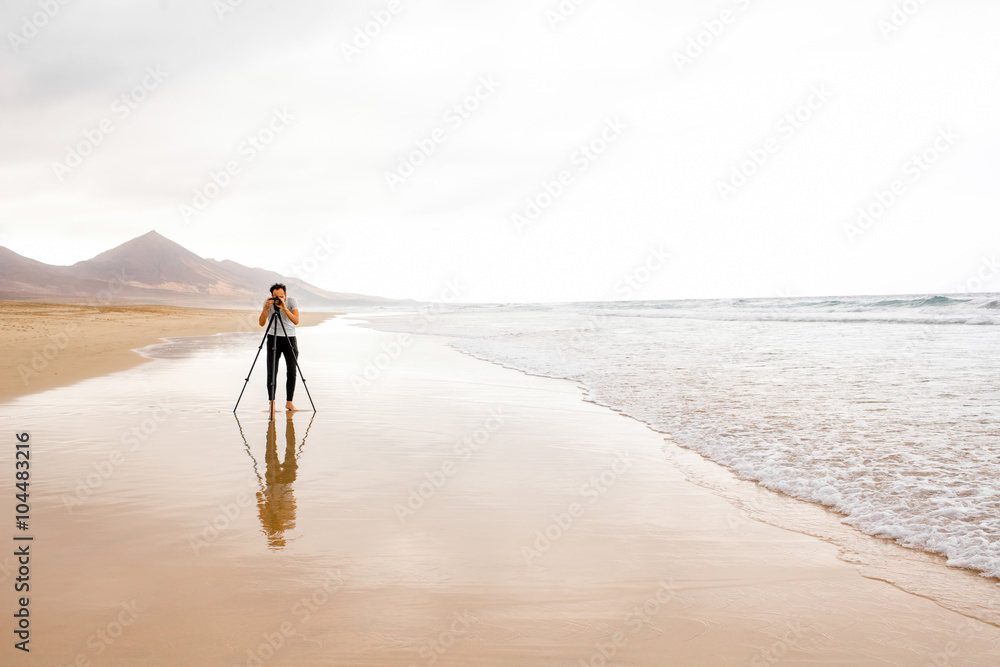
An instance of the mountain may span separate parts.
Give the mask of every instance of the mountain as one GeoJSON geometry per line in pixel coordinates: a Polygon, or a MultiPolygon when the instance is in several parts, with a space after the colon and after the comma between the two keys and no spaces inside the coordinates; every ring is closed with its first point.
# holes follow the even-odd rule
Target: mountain
{"type": "Polygon", "coordinates": [[[200,307],[256,308],[266,299],[270,284],[281,282],[287,285],[289,295],[296,297],[300,306],[309,308],[388,305],[402,302],[375,296],[330,292],[296,279],[263,269],[247,267],[232,261],[202,258],[153,230],[90,259],[68,266],[49,265],[20,255],[0,246],[0,299],[11,300],[106,303],[159,304],[200,307]]]}

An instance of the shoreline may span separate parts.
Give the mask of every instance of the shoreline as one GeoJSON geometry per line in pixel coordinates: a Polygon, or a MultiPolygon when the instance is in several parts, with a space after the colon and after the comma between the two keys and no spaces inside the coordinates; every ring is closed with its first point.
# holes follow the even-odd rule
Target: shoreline
{"type": "MultiPolygon", "coordinates": [[[[848,515],[822,504],[768,488],[755,479],[740,477],[735,470],[675,441],[670,434],[635,416],[594,399],[584,384],[564,377],[531,373],[506,364],[459,350],[461,354],[526,376],[568,381],[579,387],[582,402],[612,411],[619,416],[635,422],[662,436],[666,444],[664,451],[671,463],[683,473],[686,480],[734,504],[748,517],[732,521],[734,526],[750,519],[837,545],[841,551],[837,557],[844,563],[857,566],[863,577],[886,582],[904,592],[926,598],[954,612],[1000,628],[1000,604],[995,603],[989,608],[968,605],[968,599],[993,600],[1000,580],[972,568],[949,566],[945,555],[915,547],[904,546],[891,538],[868,534],[846,523],[848,515]]],[[[450,337],[449,344],[460,339],[450,337]]]]}
{"type": "MultiPolygon", "coordinates": [[[[209,335],[231,332],[263,332],[257,321],[259,311],[214,309],[159,305],[112,305],[100,306],[12,301],[0,301],[7,323],[0,348],[0,376],[7,378],[0,386],[0,404],[23,396],[69,385],[82,380],[129,369],[152,361],[135,350],[164,342],[165,338],[209,335]]],[[[343,313],[300,311],[300,327],[314,326],[343,313]]]]}
{"type": "MultiPolygon", "coordinates": [[[[845,522],[850,516],[822,504],[766,487],[757,480],[739,476],[735,470],[675,441],[670,434],[636,416],[595,399],[583,382],[560,376],[533,373],[503,362],[452,347],[452,343],[464,340],[447,334],[433,334],[446,339],[447,345],[464,356],[530,377],[569,382],[579,390],[581,401],[609,411],[643,426],[663,438],[666,458],[692,483],[733,504],[740,511],[740,517],[729,519],[733,529],[748,521],[756,521],[821,540],[839,547],[838,559],[857,568],[862,577],[885,582],[906,593],[928,599],[951,611],[1000,628],[1000,603],[993,602],[1000,580],[974,569],[948,565],[945,555],[916,547],[905,546],[891,538],[868,534],[845,522]]],[[[357,322],[357,326],[384,333],[397,333],[393,328],[379,329],[377,318],[347,314],[344,319],[357,322]]]]}

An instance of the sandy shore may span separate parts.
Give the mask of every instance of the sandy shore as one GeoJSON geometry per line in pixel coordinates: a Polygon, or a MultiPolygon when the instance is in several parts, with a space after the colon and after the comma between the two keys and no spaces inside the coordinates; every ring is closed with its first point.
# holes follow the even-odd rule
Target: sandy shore
{"type": "MultiPolygon", "coordinates": [[[[438,337],[401,337],[351,326],[340,318],[300,332],[300,347],[319,412],[267,421],[259,383],[237,422],[230,411],[246,365],[246,348],[224,348],[187,359],[175,357],[38,396],[13,400],[9,428],[33,429],[32,440],[45,457],[32,507],[39,542],[34,542],[32,612],[34,636],[30,658],[6,645],[0,652],[2,665],[56,664],[253,666],[370,665],[762,666],[781,665],[1000,665],[1000,630],[860,573],[831,543],[750,519],[727,500],[696,484],[674,463],[678,447],[643,425],[583,400],[574,383],[522,374],[459,354],[438,337]],[[142,438],[123,450],[131,432],[142,438]]],[[[11,556],[0,560],[2,579],[15,570],[11,556]]],[[[11,630],[11,596],[6,596],[6,632],[11,630]]],[[[0,450],[0,464],[13,468],[12,454],[0,450]]]]}
{"type": "MultiPolygon", "coordinates": [[[[149,361],[132,350],[159,342],[160,338],[205,335],[231,331],[263,331],[256,321],[260,311],[205,309],[165,306],[86,306],[0,301],[5,320],[0,348],[0,376],[5,380],[0,386],[0,403],[22,395],[71,384],[83,379],[130,368],[149,361]]],[[[301,312],[300,326],[313,326],[331,317],[332,313],[301,312]]]]}

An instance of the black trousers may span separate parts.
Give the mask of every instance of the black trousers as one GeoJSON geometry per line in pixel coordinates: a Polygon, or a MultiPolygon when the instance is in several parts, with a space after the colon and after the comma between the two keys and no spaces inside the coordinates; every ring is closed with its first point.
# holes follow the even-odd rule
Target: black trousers
{"type": "Polygon", "coordinates": [[[267,339],[267,388],[269,401],[275,400],[276,375],[275,361],[275,345],[277,344],[278,355],[284,357],[286,369],[286,401],[293,401],[297,372],[295,359],[298,355],[296,337],[275,336],[268,334],[267,339]]]}

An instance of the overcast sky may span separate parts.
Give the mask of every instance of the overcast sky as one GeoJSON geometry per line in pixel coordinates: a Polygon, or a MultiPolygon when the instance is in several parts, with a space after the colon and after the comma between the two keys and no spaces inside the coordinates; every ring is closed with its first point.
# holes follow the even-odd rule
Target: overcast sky
{"type": "Polygon", "coordinates": [[[0,242],[23,255],[58,265],[79,261],[153,229],[199,254],[299,275],[328,290],[433,300],[451,279],[462,286],[461,301],[551,301],[709,297],[1000,291],[1000,271],[986,271],[1000,250],[1000,39],[1000,4],[992,0],[687,1],[681,0],[421,0],[379,1],[271,0],[5,0],[0,9],[4,38],[0,54],[0,242]]]}

